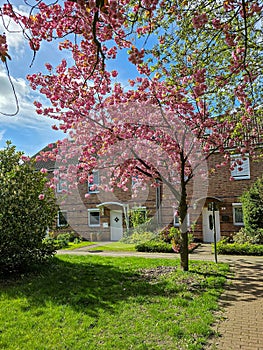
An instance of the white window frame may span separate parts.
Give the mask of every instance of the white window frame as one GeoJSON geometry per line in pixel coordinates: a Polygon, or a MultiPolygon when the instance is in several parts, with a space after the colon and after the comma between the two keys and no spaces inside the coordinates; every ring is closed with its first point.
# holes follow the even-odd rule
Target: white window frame
{"type": "Polygon", "coordinates": [[[98,186],[100,181],[99,180],[99,171],[97,170],[95,170],[91,173],[93,174],[93,178],[95,179],[98,181],[96,182],[90,183],[88,179],[88,193],[90,194],[99,193],[99,189],[97,187],[95,190],[91,190],[91,187],[95,185],[98,186]],[[94,176],[94,174],[96,174],[96,179],[94,176]]]}
{"type": "Polygon", "coordinates": [[[145,206],[140,206],[138,207],[132,207],[130,210],[130,212],[138,211],[146,213],[145,214],[145,220],[147,220],[147,207],[145,206]]]}
{"type": "Polygon", "coordinates": [[[238,160],[240,160],[244,163],[242,165],[238,165],[233,169],[235,170],[231,170],[231,177],[235,180],[241,180],[250,179],[250,162],[249,155],[246,154],[244,157],[245,157],[245,159],[241,159],[244,158],[240,155],[235,155],[231,156],[231,163],[233,163],[238,160]],[[238,170],[241,166],[242,170],[238,170]]]}
{"type": "Polygon", "coordinates": [[[235,209],[239,209],[240,207],[242,210],[242,203],[232,203],[233,217],[233,224],[236,226],[244,226],[244,221],[241,222],[236,220],[236,213],[235,209]]]}
{"type": "MultiPolygon", "coordinates": [[[[174,213],[173,222],[173,226],[175,227],[179,227],[180,225],[179,220],[179,216],[174,213]]],[[[190,227],[190,215],[191,214],[187,213],[187,227],[190,227]]]]}
{"type": "Polygon", "coordinates": [[[145,212],[146,216],[147,219],[147,207],[145,206],[137,206],[139,207],[135,206],[137,207],[133,207],[129,210],[134,211],[138,211],[145,212]]]}
{"type": "Polygon", "coordinates": [[[57,193],[60,193],[64,191],[62,190],[67,190],[67,182],[66,180],[59,177],[58,180],[58,184],[57,182],[56,189],[57,193]]]}
{"type": "Polygon", "coordinates": [[[94,208],[90,209],[88,209],[88,226],[91,227],[100,227],[101,223],[100,222],[100,209],[94,208]],[[90,218],[91,220],[91,215],[92,211],[94,214],[94,212],[99,213],[99,223],[97,224],[92,224],[90,218]]]}
{"type": "Polygon", "coordinates": [[[63,227],[68,226],[68,224],[67,211],[65,210],[59,210],[57,216],[57,227],[63,227]],[[60,213],[63,214],[64,218],[65,218],[66,222],[65,224],[61,224],[60,221],[60,213]]]}

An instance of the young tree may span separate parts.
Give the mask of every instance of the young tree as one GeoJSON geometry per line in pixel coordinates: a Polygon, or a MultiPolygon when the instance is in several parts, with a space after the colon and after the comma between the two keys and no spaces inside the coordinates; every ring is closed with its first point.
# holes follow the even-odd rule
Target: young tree
{"type": "Polygon", "coordinates": [[[245,228],[249,232],[255,235],[258,229],[263,230],[263,177],[257,179],[253,185],[246,191],[243,194],[241,198],[243,211],[244,222],[245,228]]]}
{"type": "Polygon", "coordinates": [[[0,268],[1,272],[11,272],[23,270],[30,266],[32,263],[41,262],[53,254],[54,250],[51,246],[43,242],[48,227],[52,227],[57,210],[54,193],[50,188],[46,186],[47,178],[45,174],[36,171],[33,163],[23,156],[22,152],[17,152],[11,142],[7,142],[6,148],[0,151],[0,185],[1,189],[0,204],[0,268]]]}
{"type": "Polygon", "coordinates": [[[28,77],[33,89],[37,89],[49,99],[51,106],[45,107],[39,102],[35,103],[38,113],[60,121],[59,128],[69,134],[70,140],[61,141],[55,151],[46,153],[43,157],[57,156],[57,162],[62,161],[60,171],[64,171],[73,188],[77,183],[86,181],[93,168],[107,169],[108,189],[117,186],[125,189],[129,178],[136,177],[138,185],[150,180],[154,186],[161,183],[168,186],[177,204],[181,225],[181,265],[184,270],[188,270],[187,212],[189,203],[189,182],[197,179],[206,159],[217,150],[225,156],[224,165],[229,164],[230,150],[243,154],[252,153],[256,144],[261,141],[262,129],[260,100],[262,79],[261,72],[262,39],[261,35],[262,1],[235,1],[199,0],[193,5],[191,1],[180,1],[76,0],[65,1],[63,6],[56,2],[51,4],[42,2],[32,8],[28,17],[19,15],[8,1],[1,11],[24,26],[32,49],[36,54],[43,40],[51,41],[59,37],[59,49],[70,51],[72,59],[71,63],[64,60],[54,69],[50,63],[46,65],[47,73],[34,74],[28,77]],[[118,69],[109,69],[109,61],[117,59],[119,52],[127,51],[128,60],[137,67],[138,77],[131,76],[127,87],[118,82],[118,69]],[[78,163],[72,162],[77,157],[78,163]]]}

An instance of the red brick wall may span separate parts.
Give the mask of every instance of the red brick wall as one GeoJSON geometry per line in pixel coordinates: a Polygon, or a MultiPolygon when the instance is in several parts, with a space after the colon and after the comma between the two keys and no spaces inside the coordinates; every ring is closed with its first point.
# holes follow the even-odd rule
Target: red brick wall
{"type": "MultiPolygon", "coordinates": [[[[198,181],[198,185],[195,189],[193,194],[193,186],[194,178],[187,186],[188,200],[189,206],[190,220],[191,224],[195,222],[194,235],[201,240],[203,239],[202,224],[202,205],[207,206],[208,202],[214,201],[218,203],[219,207],[221,236],[232,236],[234,232],[239,231],[241,227],[233,224],[233,207],[232,203],[240,203],[240,197],[244,191],[248,189],[255,181],[259,177],[263,175],[263,165],[262,161],[250,161],[250,180],[230,180],[230,176],[231,174],[228,165],[217,169],[216,165],[222,162],[223,158],[221,154],[215,154],[209,158],[207,165],[209,170],[208,185],[207,189],[205,181],[198,181]],[[193,203],[197,203],[197,208],[193,209],[193,203]],[[197,202],[200,198],[204,198],[204,201],[197,202]]],[[[172,223],[172,206],[175,201],[174,197],[171,192],[166,186],[163,190],[164,194],[163,199],[162,215],[164,224],[172,223]]]]}
{"type": "MultiPolygon", "coordinates": [[[[230,171],[228,166],[217,169],[216,165],[223,160],[222,155],[218,154],[214,154],[208,161],[209,176],[207,189],[205,181],[199,181],[193,192],[193,180],[187,186],[188,197],[190,217],[190,223],[196,222],[194,233],[197,238],[202,239],[203,235],[202,230],[202,216],[200,208],[194,209],[192,204],[195,202],[207,206],[207,202],[217,199],[219,204],[220,222],[221,236],[230,236],[235,232],[239,230],[240,226],[233,225],[233,208],[232,203],[236,203],[240,202],[240,197],[244,190],[248,189],[257,178],[263,174],[263,168],[262,161],[254,162],[250,161],[250,172],[251,176],[249,180],[238,180],[230,181],[230,171]],[[197,202],[200,198],[204,198],[204,201],[197,202]]],[[[129,204],[130,209],[134,206],[146,206],[150,216],[156,215],[156,189],[150,186],[144,191],[140,192],[138,198],[132,198],[131,191],[124,191],[118,188],[113,193],[106,193],[102,191],[97,194],[91,194],[87,199],[85,196],[87,189],[87,185],[82,185],[75,193],[67,198],[64,205],[62,206],[62,210],[67,210],[68,216],[68,220],[72,227],[66,228],[66,230],[74,230],[83,237],[93,240],[110,240],[110,209],[115,209],[122,210],[121,206],[116,207],[110,206],[104,208],[104,212],[100,218],[101,220],[100,227],[88,227],[88,209],[94,208],[102,202],[117,202],[129,204]],[[108,227],[103,227],[103,223],[108,223],[108,227]]],[[[175,199],[170,190],[164,186],[161,191],[162,193],[162,203],[161,214],[163,226],[173,222],[173,216],[175,199]]],[[[123,222],[125,224],[124,215],[123,222]]]]}
{"type": "MultiPolygon", "coordinates": [[[[100,190],[99,193],[91,193],[88,198],[84,198],[87,191],[87,185],[80,185],[77,191],[65,198],[65,203],[61,206],[61,210],[66,210],[69,224],[69,227],[62,229],[69,231],[73,230],[81,236],[89,240],[97,240],[101,241],[110,240],[110,210],[123,210],[122,206],[109,204],[100,208],[100,227],[89,227],[88,222],[88,209],[96,209],[99,204],[107,202],[114,202],[128,204],[129,208],[141,206],[147,207],[147,212],[150,217],[155,215],[156,207],[155,188],[148,186],[145,191],[140,191],[140,194],[133,199],[131,191],[124,191],[118,188],[115,189],[114,193],[106,192],[100,190]],[[104,223],[108,223],[108,227],[103,226],[104,223]]],[[[123,213],[123,223],[125,228],[125,218],[123,213]]]]}

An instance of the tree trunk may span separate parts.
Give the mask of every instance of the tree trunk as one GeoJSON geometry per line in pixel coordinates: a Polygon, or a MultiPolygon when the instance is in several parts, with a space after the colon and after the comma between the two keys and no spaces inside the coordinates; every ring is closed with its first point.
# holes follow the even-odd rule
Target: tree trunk
{"type": "Polygon", "coordinates": [[[184,181],[181,181],[181,189],[182,191],[179,206],[180,227],[181,243],[180,249],[181,267],[184,271],[188,271],[189,269],[189,261],[188,242],[188,235],[187,214],[188,211],[187,204],[186,198],[187,200],[186,186],[184,181]]]}

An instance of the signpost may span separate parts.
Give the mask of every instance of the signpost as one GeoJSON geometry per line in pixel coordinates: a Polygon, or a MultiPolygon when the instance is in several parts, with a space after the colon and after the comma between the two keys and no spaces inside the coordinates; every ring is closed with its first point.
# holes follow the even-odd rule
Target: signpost
{"type": "Polygon", "coordinates": [[[215,211],[219,210],[216,202],[210,202],[208,205],[208,209],[212,211],[213,221],[214,240],[214,252],[215,260],[216,264],[218,262],[217,255],[217,244],[216,233],[217,235],[216,228],[215,215],[215,211]]]}

